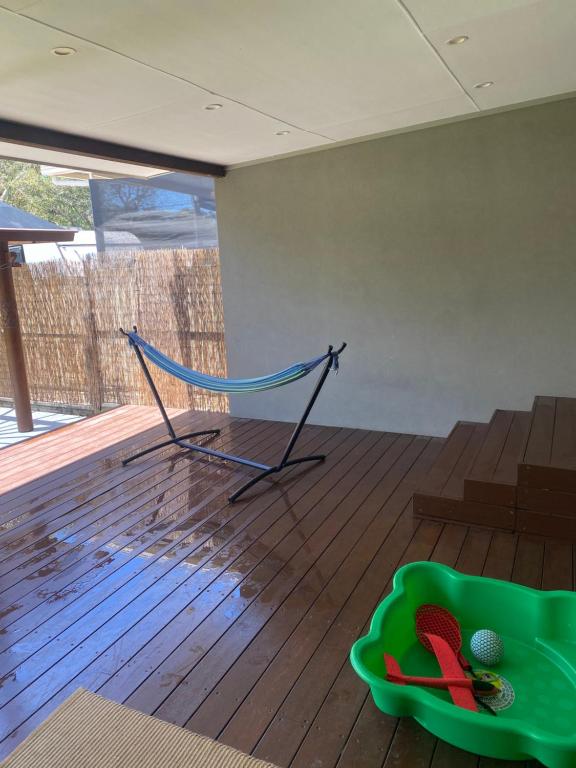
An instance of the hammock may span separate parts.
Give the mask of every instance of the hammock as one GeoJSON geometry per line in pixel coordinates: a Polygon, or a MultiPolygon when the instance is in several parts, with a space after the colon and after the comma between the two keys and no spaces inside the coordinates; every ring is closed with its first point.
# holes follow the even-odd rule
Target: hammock
{"type": "Polygon", "coordinates": [[[233,394],[240,393],[252,393],[277,388],[306,376],[321,364],[331,357],[331,367],[337,370],[338,366],[338,355],[330,352],[303,363],[297,363],[279,372],[265,376],[243,379],[229,379],[214,377],[188,368],[173,360],[148,343],[135,332],[131,332],[127,334],[130,344],[137,346],[150,361],[163,370],[188,384],[202,388],[208,391],[233,394]]]}
{"type": "Polygon", "coordinates": [[[144,449],[122,461],[123,465],[156,450],[173,445],[240,464],[260,470],[260,474],[245,483],[228,498],[231,503],[260,480],[287,467],[305,462],[325,460],[325,455],[312,455],[291,459],[290,456],[315,402],[331,369],[338,370],[339,355],[347,345],[343,343],[337,351],[330,346],[327,353],[304,363],[297,363],[277,373],[248,379],[229,379],[214,377],[189,369],[166,356],[139,336],[136,327],[129,334],[120,328],[121,333],[125,335],[134,351],[160,411],[171,439],[144,449]],[[291,437],[279,463],[271,466],[242,457],[235,456],[207,446],[188,442],[188,438],[208,435],[213,436],[220,434],[219,429],[197,431],[177,436],[146,363],[145,357],[161,369],[187,383],[213,392],[236,393],[258,392],[279,387],[302,378],[324,363],[324,367],[308,403],[291,437]]]}

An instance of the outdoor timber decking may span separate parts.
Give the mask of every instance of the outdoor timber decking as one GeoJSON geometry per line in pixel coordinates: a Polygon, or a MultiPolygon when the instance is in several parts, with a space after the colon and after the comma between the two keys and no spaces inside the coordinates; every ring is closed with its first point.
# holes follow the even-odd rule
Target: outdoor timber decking
{"type": "MultiPolygon", "coordinates": [[[[377,603],[389,591],[394,570],[405,562],[431,558],[470,573],[489,575],[547,589],[574,587],[574,549],[570,543],[428,520],[412,522],[410,499],[444,444],[442,439],[344,429],[306,426],[301,450],[321,450],[330,456],[324,465],[296,469],[231,506],[226,501],[231,489],[246,480],[246,470],[170,449],[122,468],[120,458],[163,434],[154,410],[127,406],[0,452],[0,758],[4,756],[80,685],[140,710],[213,737],[282,766],[441,768],[501,765],[440,744],[410,719],[399,722],[378,712],[348,662],[349,647],[364,630],[377,603]]],[[[179,428],[217,424],[223,430],[215,445],[266,461],[278,455],[291,429],[287,424],[236,419],[225,415],[175,412],[179,428]]]]}

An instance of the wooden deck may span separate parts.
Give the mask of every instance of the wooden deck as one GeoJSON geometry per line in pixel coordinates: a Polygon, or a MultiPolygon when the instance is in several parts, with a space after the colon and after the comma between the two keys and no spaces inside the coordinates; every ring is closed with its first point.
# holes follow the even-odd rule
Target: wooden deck
{"type": "MultiPolygon", "coordinates": [[[[564,542],[429,520],[412,522],[410,499],[444,446],[442,439],[310,426],[302,434],[306,449],[330,454],[324,465],[295,469],[230,506],[225,499],[249,475],[244,469],[170,450],[122,468],[119,459],[163,434],[153,409],[128,407],[74,425],[0,452],[0,617],[0,757],[4,757],[79,685],[284,766],[327,768],[463,768],[502,765],[441,744],[411,720],[398,721],[377,711],[348,662],[349,647],[364,630],[376,605],[389,590],[395,568],[412,560],[434,559],[469,573],[488,575],[546,589],[574,587],[574,547],[564,542]]],[[[215,445],[266,461],[278,456],[291,428],[287,424],[236,419],[216,414],[178,413],[178,426],[218,424],[223,430],[215,445]]]]}

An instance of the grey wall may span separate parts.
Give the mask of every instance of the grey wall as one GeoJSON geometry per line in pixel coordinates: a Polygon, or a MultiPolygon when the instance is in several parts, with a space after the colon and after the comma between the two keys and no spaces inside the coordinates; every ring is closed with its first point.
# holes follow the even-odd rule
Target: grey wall
{"type": "MultiPolygon", "coordinates": [[[[216,184],[230,376],[257,375],[322,352],[329,342],[348,341],[339,376],[330,376],[326,391],[313,412],[313,422],[432,434],[446,434],[456,420],[487,420],[495,408],[529,408],[534,394],[576,394],[576,99],[509,112],[238,169],[216,184]]],[[[313,381],[309,379],[268,393],[233,398],[232,411],[237,415],[294,420],[313,381]]]]}

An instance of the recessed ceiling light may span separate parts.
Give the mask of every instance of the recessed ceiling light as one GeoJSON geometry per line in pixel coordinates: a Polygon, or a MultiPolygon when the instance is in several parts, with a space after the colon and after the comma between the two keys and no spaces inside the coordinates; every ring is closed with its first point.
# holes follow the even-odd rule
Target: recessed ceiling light
{"type": "Polygon", "coordinates": [[[468,41],[469,40],[469,36],[465,35],[460,35],[452,38],[447,41],[448,46],[449,45],[459,45],[464,43],[468,41]]]}
{"type": "Polygon", "coordinates": [[[221,109],[223,105],[218,103],[214,103],[205,106],[204,109],[210,111],[221,109]]]}
{"type": "Polygon", "coordinates": [[[70,56],[76,54],[77,50],[71,47],[56,47],[51,50],[52,54],[56,56],[70,56]]]}
{"type": "Polygon", "coordinates": [[[290,134],[290,131],[288,130],[283,130],[275,133],[275,135],[280,136],[284,136],[290,134]]]}
{"type": "Polygon", "coordinates": [[[494,85],[494,81],[485,81],[476,84],[473,86],[477,89],[481,89],[488,88],[494,85]]]}

